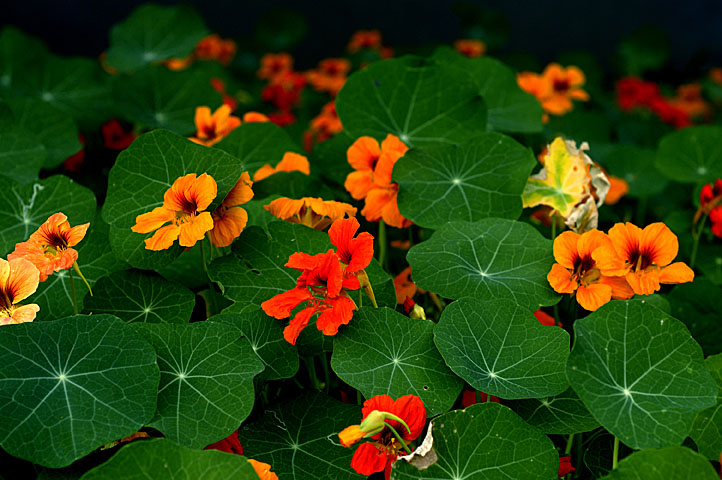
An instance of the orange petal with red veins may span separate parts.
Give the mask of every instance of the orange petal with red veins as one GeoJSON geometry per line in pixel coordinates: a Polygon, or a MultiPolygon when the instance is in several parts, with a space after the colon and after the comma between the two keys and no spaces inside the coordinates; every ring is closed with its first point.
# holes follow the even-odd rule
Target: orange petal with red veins
{"type": "Polygon", "coordinates": [[[629,260],[635,251],[639,251],[639,247],[642,236],[642,229],[628,222],[626,223],[617,223],[608,231],[608,235],[619,257],[624,260],[629,260]]]}
{"type": "Polygon", "coordinates": [[[575,268],[575,263],[578,257],[579,257],[578,246],[580,235],[574,232],[566,231],[556,237],[553,246],[553,254],[556,262],[565,268],[572,270],[575,268]]]}
{"type": "Polygon", "coordinates": [[[175,212],[162,206],[155,208],[150,212],[139,215],[136,218],[136,224],[130,228],[132,231],[138,233],[149,233],[158,229],[164,225],[165,223],[174,221],[175,217],[175,212]]]}
{"type": "Polygon", "coordinates": [[[381,154],[381,150],[377,141],[371,137],[365,136],[357,139],[347,150],[347,158],[350,165],[356,170],[373,170],[373,169],[381,154]]]}
{"type": "Polygon", "coordinates": [[[659,282],[665,284],[675,284],[692,282],[694,278],[694,271],[683,262],[676,262],[662,269],[659,278],[659,282]]]}
{"type": "Polygon", "coordinates": [[[200,212],[208,208],[208,207],[217,196],[217,185],[213,177],[204,173],[195,179],[187,190],[186,197],[194,200],[196,204],[196,211],[200,212]]]}
{"type": "Polygon", "coordinates": [[[659,271],[660,270],[653,268],[648,271],[638,272],[630,272],[625,275],[625,278],[636,295],[648,295],[652,294],[660,289],[659,275],[659,271]]]}
{"type": "Polygon", "coordinates": [[[193,247],[197,241],[201,241],[205,236],[206,232],[211,231],[214,225],[212,217],[209,212],[203,212],[188,222],[180,225],[179,244],[185,247],[193,247]]]}
{"type": "Polygon", "coordinates": [[[228,193],[223,201],[223,205],[227,207],[239,206],[245,204],[253,198],[254,194],[252,190],[252,182],[248,172],[243,172],[239,179],[229,193],[228,193]]]}
{"type": "Polygon", "coordinates": [[[585,309],[589,311],[594,311],[611,300],[612,296],[612,289],[609,285],[598,283],[594,283],[586,287],[582,285],[577,289],[576,298],[579,304],[585,309]]]}
{"type": "Polygon", "coordinates": [[[205,129],[205,127],[211,124],[211,111],[209,107],[205,106],[201,106],[196,108],[195,116],[194,118],[199,138],[205,138],[203,132],[205,129]]]}
{"type": "Polygon", "coordinates": [[[157,251],[167,249],[171,247],[180,234],[180,227],[172,224],[158,229],[153,236],[145,240],[146,249],[157,251]]]}
{"type": "Polygon", "coordinates": [[[678,241],[676,236],[664,223],[658,222],[646,226],[642,232],[640,243],[640,251],[645,252],[649,252],[653,263],[660,267],[668,266],[678,254],[678,241]]]}
{"type": "Polygon", "coordinates": [[[577,245],[577,249],[579,256],[583,258],[588,257],[592,258],[592,252],[602,246],[611,246],[611,242],[607,236],[599,230],[593,229],[581,235],[578,240],[577,245]]]}
{"type": "Polygon", "coordinates": [[[354,199],[359,200],[364,199],[374,187],[373,176],[373,172],[370,170],[361,170],[359,171],[355,171],[348,174],[344,183],[345,188],[354,199]]]}
{"type": "Polygon", "coordinates": [[[572,293],[577,289],[578,285],[576,281],[572,280],[572,273],[567,269],[556,262],[546,277],[551,287],[558,293],[572,293]]]}
{"type": "Polygon", "coordinates": [[[186,207],[186,202],[190,199],[185,195],[190,189],[197,176],[195,173],[191,173],[184,176],[177,178],[168,190],[164,194],[164,201],[163,206],[168,209],[174,211],[185,211],[186,207]]]}
{"type": "Polygon", "coordinates": [[[283,332],[284,338],[289,344],[295,345],[297,339],[301,332],[307,325],[311,317],[316,311],[316,307],[308,307],[298,312],[291,321],[288,326],[285,327],[283,332]]]}
{"type": "Polygon", "coordinates": [[[246,211],[240,207],[232,207],[222,212],[222,214],[213,214],[213,228],[209,233],[211,241],[216,247],[225,247],[230,245],[240,234],[247,224],[248,216],[246,211]]]}
{"type": "Polygon", "coordinates": [[[70,247],[77,245],[84,237],[89,227],[90,223],[80,225],[76,225],[75,227],[70,228],[66,234],[66,238],[67,244],[70,247]]]}
{"type": "Polygon", "coordinates": [[[29,304],[20,306],[13,311],[12,316],[12,321],[8,323],[12,323],[17,324],[21,323],[32,322],[36,317],[37,313],[41,308],[36,304],[29,304]]]}
{"type": "Polygon", "coordinates": [[[6,291],[11,294],[12,303],[15,304],[35,293],[39,283],[39,271],[32,263],[25,259],[21,258],[16,258],[8,262],[4,260],[0,259],[3,265],[0,269],[0,285],[1,289],[6,291]]]}

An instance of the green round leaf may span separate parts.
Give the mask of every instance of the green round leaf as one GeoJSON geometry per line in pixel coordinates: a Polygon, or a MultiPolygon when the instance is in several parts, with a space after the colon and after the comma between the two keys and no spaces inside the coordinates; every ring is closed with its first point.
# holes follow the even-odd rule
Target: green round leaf
{"type": "Polygon", "coordinates": [[[661,193],[669,182],[657,169],[655,163],[657,154],[652,150],[638,147],[631,145],[617,145],[612,148],[601,157],[595,155],[595,160],[600,160],[610,175],[616,176],[625,180],[629,186],[628,196],[635,198],[643,198],[661,193]]]}
{"type": "Polygon", "coordinates": [[[455,410],[432,420],[433,448],[438,457],[437,461],[426,469],[420,470],[404,461],[397,461],[392,468],[391,478],[395,480],[415,479],[495,480],[500,478],[534,480],[547,480],[556,477],[559,464],[558,455],[551,440],[535,428],[528,425],[508,408],[495,403],[475,404],[464,410],[455,410]]]}
{"type": "Polygon", "coordinates": [[[569,336],[563,329],[544,326],[527,310],[506,300],[492,300],[484,301],[473,298],[464,298],[450,304],[443,312],[434,335],[436,344],[447,365],[475,389],[506,399],[534,398],[559,394],[568,387],[565,370],[569,349],[569,336]]]}
{"type": "Polygon", "coordinates": [[[615,59],[623,75],[634,76],[640,76],[648,70],[656,70],[662,68],[668,60],[669,54],[669,40],[665,31],[655,26],[643,26],[625,37],[619,44],[615,59]]]}
{"type": "Polygon", "coordinates": [[[722,296],[722,288],[713,284],[705,277],[697,277],[690,283],[676,285],[667,296],[671,304],[671,314],[682,321],[687,327],[692,335],[702,348],[705,355],[716,354],[722,352],[722,329],[719,328],[720,318],[722,318],[722,305],[719,300],[722,296]]]}
{"type": "Polygon", "coordinates": [[[4,420],[0,424],[0,444],[9,454],[46,466],[56,468],[66,466],[107,442],[130,435],[148,422],[155,411],[158,369],[154,352],[145,340],[120,320],[110,315],[68,317],[57,321],[19,324],[5,327],[0,338],[0,398],[4,407],[4,420]]]}
{"type": "Polygon", "coordinates": [[[103,313],[113,313],[126,322],[169,323],[183,324],[188,323],[195,304],[195,295],[188,289],[157,276],[134,270],[116,272],[99,279],[94,289],[94,296],[86,295],[84,300],[85,310],[94,314],[103,313]]]}
{"type": "Polygon", "coordinates": [[[551,243],[530,225],[510,220],[492,218],[474,222],[451,222],[441,226],[429,239],[411,248],[406,257],[414,272],[414,280],[419,287],[453,299],[469,296],[487,300],[494,299],[508,299],[532,311],[541,307],[555,304],[560,298],[549,286],[546,276],[554,263],[551,243]]]}
{"type": "Polygon", "coordinates": [[[575,322],[576,341],[568,362],[567,373],[572,387],[590,411],[607,430],[631,448],[636,449],[681,444],[689,431],[697,411],[715,404],[717,387],[703,365],[701,349],[680,321],[649,305],[643,300],[612,301],[588,316],[575,322]]]}
{"type": "Polygon", "coordinates": [[[717,402],[715,406],[700,411],[695,419],[691,429],[690,436],[697,446],[700,453],[711,460],[718,461],[722,447],[722,354],[709,357],[705,360],[705,366],[716,382],[718,387],[717,402]]]}
{"type": "Polygon", "coordinates": [[[566,435],[591,431],[599,426],[599,422],[594,418],[576,394],[571,387],[559,395],[539,398],[505,402],[509,406],[529,424],[538,428],[546,434],[562,434],[566,435]]]}
{"type": "Polygon", "coordinates": [[[113,27],[110,33],[110,47],[107,53],[106,61],[120,72],[126,72],[136,70],[145,65],[176,57],[185,57],[192,53],[196,45],[207,33],[205,24],[195,10],[188,6],[182,5],[165,7],[153,4],[148,4],[136,8],[127,19],[113,27]]]}
{"type": "Polygon", "coordinates": [[[303,153],[299,146],[294,142],[285,130],[271,122],[252,122],[243,124],[231,132],[218,143],[214,147],[229,153],[241,161],[244,170],[250,171],[251,176],[261,167],[266,164],[274,166],[280,162],[286,152],[303,153]]]}
{"type": "Polygon", "coordinates": [[[40,170],[46,162],[46,150],[34,134],[14,128],[0,131],[0,174],[4,177],[3,181],[10,179],[23,183],[27,183],[37,179],[40,170]]]}
{"type": "Polygon", "coordinates": [[[239,437],[244,449],[244,454],[251,458],[272,465],[274,471],[280,478],[313,479],[311,478],[341,480],[366,478],[355,473],[350,466],[353,450],[340,445],[337,434],[343,429],[361,419],[360,406],[341,403],[321,393],[311,393],[297,397],[266,410],[260,420],[243,426],[239,432],[239,437]]]}
{"type": "Polygon", "coordinates": [[[111,245],[117,256],[124,259],[135,268],[156,268],[168,264],[181,253],[182,249],[177,243],[167,251],[155,252],[145,248],[144,240],[154,234],[139,234],[131,231],[138,215],[148,212],[163,204],[164,195],[176,179],[190,173],[211,175],[217,183],[217,198],[207,210],[212,212],[241,177],[241,166],[237,159],[223,152],[196,144],[180,136],[165,130],[156,130],[140,136],[131,146],[121,152],[109,174],[107,199],[102,212],[104,218],[111,226],[111,245]]]}
{"type": "Polygon", "coordinates": [[[517,219],[522,211],[521,195],[533,167],[536,163],[531,151],[510,138],[496,133],[486,133],[462,145],[423,147],[410,150],[394,165],[393,178],[399,184],[398,205],[402,214],[422,227],[437,228],[450,221],[457,220],[475,221],[493,216],[502,218],[517,219]]]}
{"type": "Polygon", "coordinates": [[[199,322],[186,325],[137,323],[133,326],[152,344],[156,351],[161,374],[157,412],[149,425],[164,433],[170,440],[191,448],[200,448],[229,436],[251,412],[255,398],[252,380],[264,367],[246,340],[240,337],[240,331],[230,325],[214,322],[199,322]]]}
{"type": "Polygon", "coordinates": [[[235,325],[248,340],[253,350],[264,364],[265,368],[263,372],[259,374],[259,378],[265,380],[275,380],[294,377],[299,367],[299,359],[296,347],[288,343],[283,336],[283,328],[280,323],[269,317],[263,312],[259,310],[240,314],[221,314],[213,316],[208,320],[223,322],[235,325]]]}
{"type": "Polygon", "coordinates": [[[181,480],[258,480],[258,476],[250,463],[244,456],[212,450],[195,450],[178,445],[166,439],[158,439],[136,441],[121,448],[111,459],[83,475],[80,480],[104,480],[121,478],[125,480],[146,480],[150,478],[181,480]]]}
{"type": "Polygon", "coordinates": [[[336,107],[345,130],[353,137],[367,135],[383,139],[391,132],[409,146],[444,143],[459,143],[471,138],[486,130],[486,109],[476,86],[469,76],[463,76],[433,61],[415,57],[407,56],[402,58],[376,62],[350,76],[337,98],[336,107]]]}
{"type": "Polygon", "coordinates": [[[409,394],[413,394],[421,398],[429,416],[438,414],[449,410],[460,393],[463,383],[447,367],[433,342],[434,322],[409,318],[388,308],[379,309],[364,307],[354,314],[354,319],[335,336],[331,367],[344,382],[359,390],[366,398],[386,394],[394,398],[409,394]]]}
{"type": "Polygon", "coordinates": [[[92,220],[96,212],[96,203],[94,194],[88,189],[61,175],[57,175],[25,185],[7,180],[3,182],[3,187],[0,191],[0,200],[5,207],[0,212],[0,253],[4,256],[14,250],[16,244],[27,240],[32,233],[52,215],[58,212],[64,213],[72,226],[92,220]]]}
{"type": "Polygon", "coordinates": [[[660,141],[657,153],[657,168],[665,175],[674,181],[682,183],[696,183],[711,182],[718,178],[722,177],[722,150],[718,147],[722,141],[722,126],[695,126],[676,131],[667,135],[660,141]]]}
{"type": "Polygon", "coordinates": [[[7,90],[11,92],[19,88],[27,78],[27,72],[34,64],[43,62],[48,53],[47,48],[39,39],[26,34],[14,27],[7,25],[0,30],[0,91],[7,90]]]}
{"type": "Polygon", "coordinates": [[[602,480],[659,480],[682,479],[707,480],[718,480],[718,476],[714,469],[704,457],[686,447],[676,446],[663,448],[643,450],[632,454],[620,461],[618,467],[602,480]]]}

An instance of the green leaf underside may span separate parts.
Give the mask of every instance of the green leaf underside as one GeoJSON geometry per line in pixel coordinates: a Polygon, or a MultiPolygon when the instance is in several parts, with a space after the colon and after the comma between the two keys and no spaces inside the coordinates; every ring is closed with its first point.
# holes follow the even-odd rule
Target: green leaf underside
{"type": "Polygon", "coordinates": [[[96,203],[94,194],[88,189],[61,175],[57,175],[25,185],[7,180],[3,182],[3,187],[0,191],[0,200],[5,206],[0,212],[0,251],[3,257],[13,251],[16,244],[27,240],[32,233],[52,215],[58,212],[62,212],[67,216],[71,226],[88,222],[92,220],[96,212],[96,203]]]}
{"type": "Polygon", "coordinates": [[[155,409],[159,375],[154,352],[148,343],[120,320],[110,315],[68,317],[62,320],[6,326],[0,339],[0,398],[4,406],[4,421],[0,423],[0,444],[12,455],[52,468],[63,467],[86,455],[103,444],[132,434],[149,421],[155,409]]]}
{"type": "Polygon", "coordinates": [[[473,222],[450,222],[442,226],[427,240],[411,248],[406,257],[414,272],[414,280],[420,288],[433,291],[444,297],[454,299],[470,295],[480,299],[508,299],[532,311],[542,306],[554,305],[560,298],[549,286],[546,277],[553,263],[551,242],[529,225],[514,221],[494,218],[473,222]]]}
{"type": "Polygon", "coordinates": [[[293,377],[299,368],[299,358],[295,346],[288,343],[283,337],[283,328],[280,322],[268,316],[260,310],[241,314],[221,314],[213,316],[209,320],[227,323],[236,326],[249,341],[253,350],[264,364],[265,368],[263,372],[259,374],[259,378],[266,380],[275,380],[293,377]]]}
{"type": "Polygon", "coordinates": [[[231,325],[215,322],[200,322],[187,325],[134,323],[135,328],[152,344],[157,353],[161,376],[156,414],[149,425],[164,433],[170,440],[191,448],[200,448],[229,436],[251,412],[255,398],[252,380],[264,367],[246,340],[240,337],[240,331],[231,325]]]}
{"type": "Polygon", "coordinates": [[[559,467],[558,455],[551,440],[535,428],[528,425],[508,408],[495,403],[476,404],[464,410],[455,410],[434,419],[432,432],[438,461],[426,469],[420,470],[404,461],[396,461],[390,477],[395,480],[418,479],[494,480],[502,478],[531,480],[555,478],[559,467]]]}
{"type": "Polygon", "coordinates": [[[671,446],[666,448],[648,449],[636,452],[621,460],[616,470],[605,476],[602,480],[659,480],[682,479],[707,480],[717,480],[719,477],[710,464],[704,457],[686,447],[676,446],[671,446]]]}
{"type": "Polygon", "coordinates": [[[571,387],[559,395],[534,399],[519,400],[505,403],[509,406],[528,423],[547,434],[562,434],[566,435],[591,431],[599,426],[599,424],[576,394],[571,387]]]}
{"type": "Polygon", "coordinates": [[[510,138],[496,133],[487,133],[459,146],[423,147],[409,151],[394,165],[393,178],[399,184],[398,205],[402,214],[420,226],[436,228],[452,220],[463,220],[474,221],[493,216],[501,218],[518,219],[522,210],[521,195],[535,162],[531,151],[510,138]]]}
{"type": "Polygon", "coordinates": [[[476,86],[468,76],[460,76],[432,60],[408,56],[402,58],[376,62],[350,76],[337,98],[336,107],[344,128],[353,138],[367,135],[382,139],[391,132],[409,146],[418,146],[426,144],[459,143],[471,138],[486,130],[486,109],[476,86]]]}
{"type": "Polygon", "coordinates": [[[408,394],[416,395],[423,401],[429,416],[447,411],[458,397],[463,384],[446,366],[433,341],[434,324],[428,321],[409,318],[388,308],[377,309],[370,307],[364,307],[354,314],[354,319],[335,336],[331,367],[343,381],[362,392],[365,398],[385,394],[395,398],[408,394]]]}
{"type": "Polygon", "coordinates": [[[649,305],[644,300],[612,301],[588,316],[575,322],[575,346],[569,358],[567,372],[571,385],[593,415],[610,432],[631,448],[637,449],[680,444],[687,435],[698,410],[712,406],[716,397],[716,385],[704,368],[701,349],[680,321],[649,305]]]}
{"type": "Polygon", "coordinates": [[[296,144],[285,130],[270,122],[253,122],[245,123],[235,129],[213,147],[225,151],[241,161],[244,170],[250,171],[251,177],[263,165],[268,164],[275,167],[282,159],[286,152],[303,153],[302,149],[296,144]]]}
{"type": "Polygon", "coordinates": [[[244,449],[244,455],[273,466],[273,471],[281,478],[311,479],[312,478],[341,480],[366,478],[357,474],[349,467],[354,449],[341,447],[337,434],[346,427],[361,420],[360,406],[341,403],[321,393],[309,393],[267,409],[259,421],[245,425],[239,430],[239,437],[244,449]]]}
{"type": "Polygon", "coordinates": [[[193,52],[196,45],[206,34],[207,30],[203,21],[192,8],[184,5],[166,7],[152,4],[148,4],[135,9],[128,18],[114,26],[110,33],[110,45],[106,59],[108,64],[123,72],[133,71],[145,65],[176,57],[185,57],[193,52]]]}
{"type": "Polygon", "coordinates": [[[154,233],[142,234],[130,231],[138,215],[149,212],[163,204],[164,195],[177,178],[194,172],[198,177],[205,172],[217,182],[217,197],[207,210],[212,212],[236,183],[241,176],[241,166],[237,159],[223,152],[195,144],[180,136],[165,130],[155,130],[141,136],[128,148],[120,154],[109,174],[107,199],[102,211],[103,217],[111,226],[111,245],[117,256],[126,260],[135,268],[156,268],[169,263],[182,252],[176,241],[173,248],[159,252],[145,249],[144,239],[150,237],[154,233]]]}
{"type": "Polygon", "coordinates": [[[86,295],[84,302],[86,310],[94,314],[103,313],[115,314],[124,321],[131,322],[162,323],[176,323],[181,324],[188,323],[195,304],[195,295],[188,289],[159,277],[134,270],[116,272],[98,280],[94,290],[94,296],[86,295]]]}
{"type": "Polygon", "coordinates": [[[229,479],[240,480],[257,480],[258,476],[252,466],[244,456],[212,450],[196,450],[177,445],[166,439],[139,440],[120,448],[118,452],[106,462],[83,475],[80,480],[102,480],[123,478],[129,480],[165,479],[184,480],[225,480],[229,479]]]}
{"type": "Polygon", "coordinates": [[[717,403],[713,406],[699,412],[695,419],[690,432],[690,436],[697,446],[700,453],[705,456],[710,460],[718,461],[722,447],[722,354],[711,356],[705,360],[705,366],[716,382],[718,387],[717,398],[717,403]]]}
{"type": "Polygon", "coordinates": [[[436,344],[447,365],[458,375],[476,389],[504,399],[534,398],[559,394],[569,387],[565,371],[569,348],[569,335],[561,328],[544,326],[527,310],[506,300],[483,301],[472,298],[464,298],[450,304],[443,312],[434,334],[436,344]]]}
{"type": "Polygon", "coordinates": [[[657,168],[665,175],[675,182],[688,183],[696,183],[711,182],[722,176],[722,126],[696,126],[680,130],[667,135],[660,141],[657,152],[657,168]]]}

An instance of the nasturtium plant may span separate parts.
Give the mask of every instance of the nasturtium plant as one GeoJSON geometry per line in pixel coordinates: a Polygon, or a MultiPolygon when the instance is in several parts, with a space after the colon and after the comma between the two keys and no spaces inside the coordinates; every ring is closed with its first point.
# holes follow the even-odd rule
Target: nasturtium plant
{"type": "Polygon", "coordinates": [[[643,198],[662,193],[668,182],[667,178],[659,172],[656,166],[656,153],[652,150],[631,145],[619,145],[610,149],[600,156],[595,154],[594,159],[599,161],[608,171],[627,182],[629,187],[628,196],[638,198],[643,198]]]}
{"type": "Polygon", "coordinates": [[[0,167],[3,180],[11,179],[23,183],[27,183],[37,179],[40,170],[46,161],[47,153],[42,143],[33,134],[14,128],[10,128],[0,133],[0,167]]]}
{"type": "Polygon", "coordinates": [[[678,446],[671,446],[663,448],[644,450],[634,453],[620,462],[617,470],[604,477],[605,480],[664,480],[672,478],[685,478],[705,480],[716,480],[718,475],[709,463],[702,456],[686,447],[678,446]]]}
{"type": "Polygon", "coordinates": [[[571,387],[557,395],[509,402],[508,405],[529,424],[548,434],[573,434],[587,432],[599,427],[599,423],[591,414],[571,387]]]}
{"type": "Polygon", "coordinates": [[[301,149],[285,130],[270,122],[253,122],[242,124],[219,142],[214,147],[229,153],[241,161],[244,169],[253,173],[266,164],[276,165],[283,157],[286,152],[302,153],[301,149]]]}
{"type": "Polygon", "coordinates": [[[657,168],[667,177],[677,182],[692,183],[711,182],[722,176],[722,153],[718,148],[722,135],[722,126],[697,126],[668,134],[660,141],[657,153],[657,168]]]}
{"type": "Polygon", "coordinates": [[[705,366],[716,382],[718,388],[717,399],[717,403],[713,406],[703,410],[698,413],[695,419],[690,432],[690,436],[694,441],[698,448],[700,453],[711,460],[718,460],[720,455],[719,451],[722,440],[722,354],[719,354],[705,358],[705,366]]]}

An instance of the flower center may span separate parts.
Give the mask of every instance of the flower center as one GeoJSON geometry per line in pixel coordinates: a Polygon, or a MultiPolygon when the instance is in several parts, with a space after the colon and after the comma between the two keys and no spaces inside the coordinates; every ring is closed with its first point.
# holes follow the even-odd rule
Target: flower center
{"type": "Polygon", "coordinates": [[[572,274],[572,279],[578,283],[587,286],[588,284],[596,282],[599,278],[601,276],[599,270],[595,268],[596,264],[590,256],[586,256],[582,257],[577,257],[574,263],[574,270],[572,274]]]}
{"type": "Polygon", "coordinates": [[[645,270],[654,264],[654,260],[652,255],[648,252],[643,252],[636,250],[633,251],[628,260],[625,260],[625,264],[631,267],[632,270],[636,272],[645,270]]]}
{"type": "Polygon", "coordinates": [[[392,456],[396,457],[403,448],[403,447],[398,441],[390,430],[386,429],[382,432],[381,437],[376,443],[376,445],[380,451],[384,454],[388,456],[392,456]]]}
{"type": "Polygon", "coordinates": [[[565,79],[554,79],[553,84],[553,88],[556,93],[565,93],[569,90],[571,85],[570,84],[569,80],[565,79]]]}

